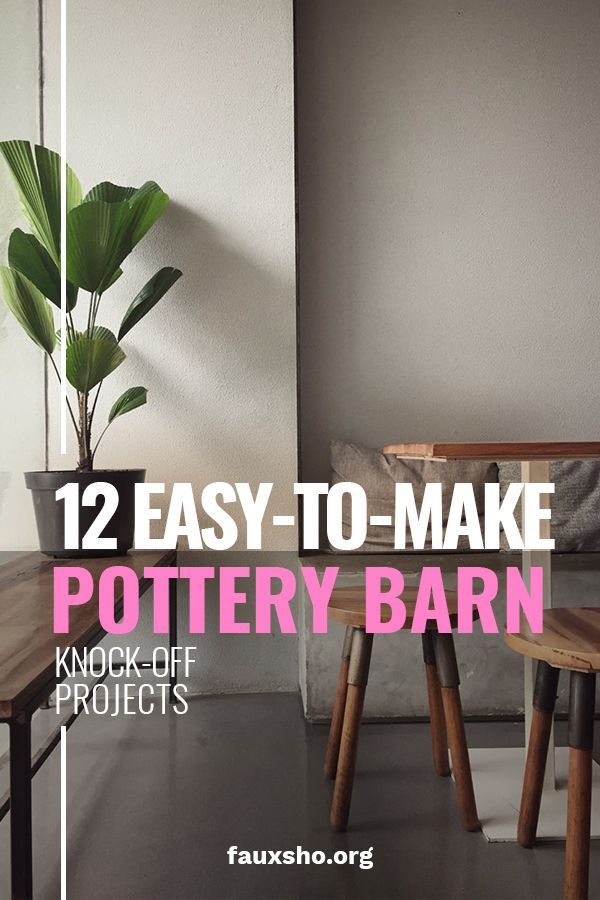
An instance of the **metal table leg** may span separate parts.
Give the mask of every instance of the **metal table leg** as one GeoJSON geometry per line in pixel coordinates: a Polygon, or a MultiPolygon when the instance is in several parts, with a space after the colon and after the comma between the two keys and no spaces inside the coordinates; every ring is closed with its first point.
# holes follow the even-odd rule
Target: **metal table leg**
{"type": "Polygon", "coordinates": [[[32,900],[33,894],[32,851],[31,740],[31,718],[29,714],[24,714],[9,722],[10,734],[10,789],[11,807],[10,818],[11,840],[11,872],[12,900],[32,900]]]}

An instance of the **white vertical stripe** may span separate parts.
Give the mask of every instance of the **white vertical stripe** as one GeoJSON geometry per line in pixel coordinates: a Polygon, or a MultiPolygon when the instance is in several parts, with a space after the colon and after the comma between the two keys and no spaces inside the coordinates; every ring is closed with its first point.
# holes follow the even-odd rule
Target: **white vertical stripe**
{"type": "Polygon", "coordinates": [[[66,748],[67,728],[63,724],[61,727],[61,742],[60,765],[61,771],[60,780],[61,784],[60,795],[60,840],[61,844],[60,873],[60,896],[61,900],[66,900],[66,793],[66,748]]]}
{"type": "Polygon", "coordinates": [[[60,358],[61,389],[60,410],[60,454],[66,454],[67,450],[67,399],[66,354],[67,313],[66,304],[66,215],[67,211],[66,190],[67,185],[66,172],[67,147],[66,132],[66,121],[67,117],[66,106],[67,95],[66,60],[67,49],[66,45],[67,23],[67,0],[61,0],[60,82],[60,133],[61,177],[60,212],[61,229],[60,252],[61,261],[60,278],[61,300],[61,313],[60,317],[61,329],[60,358]]]}

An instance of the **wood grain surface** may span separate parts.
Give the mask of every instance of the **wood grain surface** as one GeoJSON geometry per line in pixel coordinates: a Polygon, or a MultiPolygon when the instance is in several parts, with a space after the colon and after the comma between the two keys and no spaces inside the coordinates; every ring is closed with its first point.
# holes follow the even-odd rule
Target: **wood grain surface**
{"type": "Polygon", "coordinates": [[[556,608],[544,610],[543,616],[544,630],[539,634],[534,634],[525,623],[519,634],[504,633],[505,642],[515,651],[525,656],[544,661],[556,667],[581,671],[600,671],[600,608],[556,608]]]}
{"type": "MultiPolygon", "coordinates": [[[[89,603],[72,607],[70,613],[70,634],[55,634],[53,630],[53,571],[56,566],[83,566],[93,575],[96,588],[98,576],[109,566],[120,565],[129,567],[138,575],[141,591],[150,587],[150,581],[143,577],[144,566],[176,565],[176,551],[137,551],[125,556],[97,559],[53,560],[39,553],[28,553],[0,567],[0,719],[8,719],[17,715],[54,679],[56,648],[63,650],[72,647],[80,649],[102,636],[104,632],[99,623],[96,592],[89,603]]],[[[120,608],[123,597],[116,594],[116,609],[120,608]]]]}
{"type": "MultiPolygon", "coordinates": [[[[331,597],[328,610],[329,617],[344,624],[364,628],[366,624],[366,610],[365,587],[361,585],[335,588],[331,597]]],[[[404,628],[410,628],[413,619],[418,590],[413,587],[403,589],[401,598],[405,605],[407,614],[404,628]]],[[[454,627],[456,623],[458,613],[456,592],[445,589],[445,595],[451,623],[454,627]]],[[[385,623],[391,621],[391,613],[389,608],[382,604],[381,611],[381,621],[385,623]]],[[[473,615],[478,616],[475,609],[473,615]]],[[[434,623],[429,624],[434,628],[434,623]]]]}
{"type": "Polygon", "coordinates": [[[389,444],[382,449],[384,453],[403,458],[432,459],[441,461],[456,460],[508,461],[553,460],[567,460],[600,458],[600,442],[582,441],[578,442],[509,442],[421,443],[405,443],[389,444]]]}

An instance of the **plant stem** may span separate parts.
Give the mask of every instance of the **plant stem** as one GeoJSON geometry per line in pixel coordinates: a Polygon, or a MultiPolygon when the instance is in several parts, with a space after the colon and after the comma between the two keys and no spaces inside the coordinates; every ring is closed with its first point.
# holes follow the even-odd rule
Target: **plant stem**
{"type": "Polygon", "coordinates": [[[99,445],[103,437],[111,423],[110,421],[105,427],[101,433],[91,454],[91,458],[92,464],[99,445]]]}
{"type": "Polygon", "coordinates": [[[98,312],[99,307],[102,294],[98,292],[97,291],[96,297],[96,301],[94,309],[93,314],[92,328],[95,327],[97,314],[98,312]]]}
{"type": "Polygon", "coordinates": [[[89,419],[89,423],[90,443],[91,445],[91,437],[92,425],[94,416],[99,395],[103,382],[102,380],[98,386],[98,387],[93,403],[89,419]]]}
{"type": "Polygon", "coordinates": [[[92,329],[92,318],[93,310],[95,305],[96,297],[96,293],[95,291],[91,293],[89,305],[88,310],[87,329],[88,337],[91,337],[92,329]]]}
{"type": "Polygon", "coordinates": [[[79,446],[79,461],[77,471],[92,471],[93,458],[90,453],[90,433],[88,411],[88,394],[78,392],[79,417],[80,421],[79,446]]]}

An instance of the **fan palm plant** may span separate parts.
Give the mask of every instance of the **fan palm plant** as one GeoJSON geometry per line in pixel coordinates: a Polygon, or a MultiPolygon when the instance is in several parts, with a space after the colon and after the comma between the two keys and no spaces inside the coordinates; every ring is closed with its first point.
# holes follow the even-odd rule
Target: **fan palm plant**
{"type": "Polygon", "coordinates": [[[123,273],[120,266],[165,210],[169,199],[156,182],[148,181],[139,188],[119,186],[106,181],[95,185],[85,196],[74,172],[68,166],[66,181],[67,219],[66,238],[67,320],[66,335],[56,331],[53,309],[61,306],[60,274],[61,258],[60,210],[61,162],[58,154],[42,146],[32,146],[28,141],[0,141],[0,152],[9,167],[31,234],[17,228],[10,235],[8,247],[8,266],[0,267],[0,291],[6,304],[30,338],[44,351],[60,380],[60,374],[54,355],[62,340],[66,341],[66,377],[74,392],[73,401],[67,399],[70,416],[77,438],[79,453],[77,472],[92,472],[98,445],[108,426],[118,417],[146,403],[147,389],[141,386],[131,387],[116,399],[110,410],[105,427],[94,444],[93,430],[97,401],[104,381],[126,358],[120,342],[138,322],[156,305],[183,273],[172,267],[161,268],[144,286],[126,309],[117,334],[98,324],[102,298],[123,273]]]}

